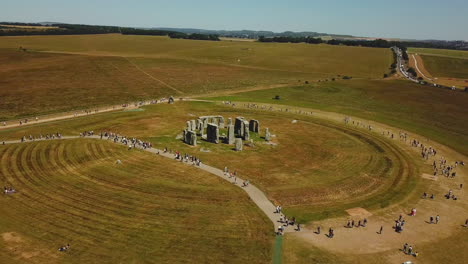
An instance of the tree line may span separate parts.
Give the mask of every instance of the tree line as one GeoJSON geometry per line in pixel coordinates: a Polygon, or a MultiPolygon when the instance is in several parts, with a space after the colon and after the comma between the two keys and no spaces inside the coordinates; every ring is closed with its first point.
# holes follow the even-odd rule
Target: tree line
{"type": "MultiPolygon", "coordinates": [[[[48,26],[52,26],[57,28],[46,28],[43,30],[32,30],[25,28],[24,29],[18,28],[17,29],[9,27],[8,30],[0,30],[0,36],[16,36],[39,35],[70,35],[93,34],[101,34],[120,33],[124,35],[138,35],[161,36],[168,36],[172,38],[184,39],[220,41],[217,35],[197,34],[199,33],[189,34],[173,31],[153,29],[141,29],[124,27],[108,26],[82,25],[80,24],[48,24],[48,26]]],[[[0,22],[0,24],[22,26],[34,26],[39,27],[43,26],[42,24],[32,23],[14,23],[0,22]]]]}
{"type": "Polygon", "coordinates": [[[261,36],[258,40],[260,42],[293,43],[299,43],[318,44],[323,43],[331,45],[360,46],[366,47],[383,48],[389,48],[395,45],[405,51],[407,47],[426,48],[447,49],[464,50],[468,50],[468,43],[463,41],[388,41],[383,39],[369,40],[365,40],[337,39],[333,39],[325,41],[320,38],[310,37],[291,37],[287,36],[269,37],[265,37],[261,36]]]}

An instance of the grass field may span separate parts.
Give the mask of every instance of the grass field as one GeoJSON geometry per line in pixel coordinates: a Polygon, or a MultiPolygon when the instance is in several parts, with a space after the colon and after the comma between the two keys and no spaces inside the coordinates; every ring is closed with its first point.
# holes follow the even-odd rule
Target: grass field
{"type": "Polygon", "coordinates": [[[446,57],[451,57],[455,58],[468,59],[468,51],[455,50],[437,49],[416,48],[408,48],[408,52],[411,53],[416,53],[422,55],[430,55],[446,57]]]}
{"type": "Polygon", "coordinates": [[[412,131],[447,145],[466,155],[468,151],[468,116],[465,111],[468,100],[468,94],[435,88],[430,88],[403,81],[377,81],[355,80],[346,82],[329,82],[295,87],[274,89],[241,93],[230,96],[213,98],[217,100],[250,101],[296,106],[309,107],[329,111],[343,113],[377,121],[412,131]],[[274,100],[275,95],[279,95],[282,99],[274,100]]]}
{"type": "MultiPolygon", "coordinates": [[[[446,57],[422,55],[422,57],[424,63],[424,67],[430,72],[432,76],[441,77],[468,79],[468,58],[463,59],[446,57]]],[[[468,83],[465,84],[468,86],[468,83]]]]}
{"type": "Polygon", "coordinates": [[[267,69],[280,71],[335,75],[340,74],[356,77],[379,78],[388,71],[388,67],[392,62],[391,51],[386,49],[323,45],[291,44],[247,42],[227,42],[193,41],[150,36],[136,36],[112,34],[108,35],[54,36],[2,37],[0,48],[16,48],[22,46],[31,50],[65,52],[73,52],[97,55],[109,55],[135,57],[177,58],[192,61],[196,61],[204,63],[219,63],[241,67],[267,69]]]}
{"type": "Polygon", "coordinates": [[[63,141],[42,142],[4,146],[0,147],[1,170],[0,177],[2,184],[14,187],[19,193],[1,196],[0,203],[1,218],[0,223],[0,256],[2,262],[19,263],[169,263],[193,261],[199,263],[236,263],[240,262],[267,263],[271,260],[273,237],[270,233],[271,224],[242,191],[211,175],[140,151],[129,151],[125,148],[104,141],[94,140],[67,140],[63,141]],[[57,248],[69,242],[72,248],[66,253],[57,252],[57,248]],[[118,158],[123,164],[115,164],[118,158]]]}
{"type": "Polygon", "coordinates": [[[288,44],[229,41],[216,42],[183,40],[149,36],[129,36],[114,34],[102,35],[1,37],[0,45],[0,83],[2,102],[0,106],[0,120],[8,119],[107,104],[125,103],[129,100],[175,95],[190,95],[240,89],[253,86],[274,85],[318,80],[346,75],[358,78],[379,78],[387,72],[392,59],[390,50],[326,45],[288,44]],[[27,48],[28,52],[17,51],[20,46],[27,48]],[[58,93],[63,100],[56,100],[58,93]]]}
{"type": "Polygon", "coordinates": [[[247,87],[283,83],[297,82],[297,79],[319,78],[324,76],[298,73],[272,72],[267,70],[242,68],[219,64],[208,64],[178,59],[156,58],[126,58],[114,56],[94,56],[25,52],[21,52],[14,50],[0,50],[0,95],[2,99],[0,103],[0,120],[5,120],[25,116],[33,117],[40,114],[51,113],[59,111],[66,111],[104,105],[113,105],[135,100],[192,94],[241,89],[247,87]]]}
{"type": "Polygon", "coordinates": [[[373,135],[355,131],[309,118],[295,124],[293,130],[290,123],[294,117],[287,114],[279,115],[275,113],[251,113],[247,110],[235,109],[202,102],[178,103],[172,106],[158,105],[144,107],[145,111],[104,114],[66,121],[28,127],[5,130],[0,132],[0,139],[16,139],[29,134],[36,135],[59,131],[66,134],[75,135],[85,130],[104,131],[112,131],[152,141],[156,147],[177,150],[195,155],[219,168],[227,166],[233,170],[237,170],[240,176],[246,175],[251,182],[262,189],[273,202],[283,205],[288,213],[305,222],[330,216],[344,214],[344,209],[352,207],[357,203],[364,204],[370,208],[386,207],[394,199],[406,195],[414,183],[410,179],[414,172],[407,169],[408,158],[390,144],[373,135]],[[218,114],[234,118],[238,116],[260,120],[262,131],[260,135],[252,135],[256,142],[254,147],[240,153],[232,152],[232,146],[221,144],[217,145],[201,141],[196,148],[190,147],[175,138],[181,132],[187,120],[210,114],[218,114]],[[276,135],[276,146],[266,145],[261,137],[266,126],[276,135]],[[291,156],[298,157],[291,160],[291,156]]]}

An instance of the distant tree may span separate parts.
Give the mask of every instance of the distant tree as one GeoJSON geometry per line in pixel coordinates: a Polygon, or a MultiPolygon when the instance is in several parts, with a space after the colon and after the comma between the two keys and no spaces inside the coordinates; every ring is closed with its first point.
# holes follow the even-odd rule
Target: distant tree
{"type": "Polygon", "coordinates": [[[280,100],[280,96],[279,95],[275,95],[274,99],[276,100],[280,100]]]}
{"type": "Polygon", "coordinates": [[[417,77],[418,76],[414,68],[413,67],[409,67],[407,71],[408,73],[415,77],[417,77]]]}

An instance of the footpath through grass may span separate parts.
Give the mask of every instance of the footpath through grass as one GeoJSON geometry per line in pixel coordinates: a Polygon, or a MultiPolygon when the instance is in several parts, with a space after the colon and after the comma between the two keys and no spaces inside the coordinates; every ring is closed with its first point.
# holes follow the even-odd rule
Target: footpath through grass
{"type": "Polygon", "coordinates": [[[78,140],[58,140],[0,146],[0,180],[3,185],[11,186],[17,190],[16,194],[2,195],[0,202],[0,247],[0,258],[2,263],[182,263],[237,263],[241,262],[271,263],[273,239],[271,232],[271,223],[241,190],[205,172],[138,150],[129,151],[125,148],[105,141],[76,139],[78,140]],[[57,252],[58,247],[69,243],[72,247],[66,252],[57,252]]]}

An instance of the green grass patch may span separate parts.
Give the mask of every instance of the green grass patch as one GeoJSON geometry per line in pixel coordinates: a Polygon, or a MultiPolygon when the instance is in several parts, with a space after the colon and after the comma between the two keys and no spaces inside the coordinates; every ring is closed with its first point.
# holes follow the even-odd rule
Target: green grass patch
{"type": "Polygon", "coordinates": [[[455,92],[448,90],[422,86],[404,81],[380,81],[354,80],[352,81],[328,82],[311,85],[255,91],[235,94],[230,96],[211,98],[213,100],[255,102],[314,108],[321,110],[342,113],[380,122],[395,127],[399,127],[432,139],[448,146],[468,156],[468,116],[465,111],[468,100],[468,93],[455,92]],[[280,100],[273,99],[276,95],[280,96],[280,100]]]}
{"type": "MultiPolygon", "coordinates": [[[[468,79],[468,58],[462,59],[446,57],[421,55],[424,63],[424,66],[429,72],[432,76],[441,77],[468,79]]],[[[466,85],[468,86],[468,82],[466,85]]]]}

